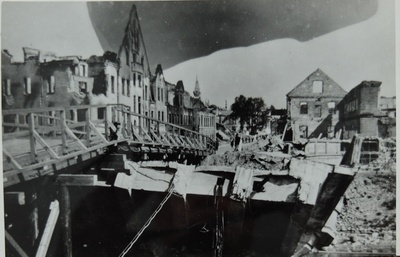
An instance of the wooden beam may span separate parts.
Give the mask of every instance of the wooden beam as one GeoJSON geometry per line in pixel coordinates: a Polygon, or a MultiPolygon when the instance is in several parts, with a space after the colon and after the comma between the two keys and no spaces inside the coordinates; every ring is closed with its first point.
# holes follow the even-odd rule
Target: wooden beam
{"type": "Polygon", "coordinates": [[[61,216],[63,235],[64,247],[63,251],[64,253],[64,257],[72,257],[72,239],[71,234],[72,236],[71,219],[71,207],[69,191],[67,186],[63,185],[62,187],[61,185],[61,210],[62,216],[61,216]]]}
{"type": "Polygon", "coordinates": [[[153,130],[150,130],[151,135],[153,136],[158,143],[163,143],[159,137],[157,136],[153,130]]]}
{"type": "Polygon", "coordinates": [[[28,136],[30,135],[30,131],[23,131],[7,133],[4,133],[4,130],[3,132],[3,141],[7,140],[11,140],[19,138],[28,136]]]}
{"type": "Polygon", "coordinates": [[[29,129],[30,133],[30,145],[31,155],[30,153],[31,159],[31,163],[35,163],[36,161],[36,150],[34,133],[35,131],[35,125],[34,114],[32,113],[31,112],[28,116],[29,129]]]}
{"type": "Polygon", "coordinates": [[[56,178],[56,182],[60,183],[63,186],[94,186],[97,181],[97,175],[85,175],[79,174],[75,175],[71,174],[64,174],[62,175],[58,175],[56,178]]]}
{"type": "Polygon", "coordinates": [[[28,257],[28,256],[19,245],[8,232],[7,230],[3,230],[5,231],[5,237],[6,239],[9,243],[16,251],[19,255],[21,257],[28,257]]]}
{"type": "Polygon", "coordinates": [[[60,125],[61,133],[62,149],[62,153],[63,155],[67,154],[67,145],[66,130],[66,115],[64,110],[61,110],[60,113],[60,125]]]}
{"type": "Polygon", "coordinates": [[[22,169],[22,166],[12,157],[10,153],[3,148],[3,153],[6,157],[7,161],[10,162],[13,167],[19,170],[22,169]]]}
{"type": "Polygon", "coordinates": [[[86,150],[87,148],[74,134],[66,125],[64,125],[65,127],[65,131],[68,136],[72,138],[74,142],[76,142],[81,149],[86,150]]]}
{"type": "Polygon", "coordinates": [[[104,143],[108,143],[107,139],[102,135],[100,131],[98,131],[98,130],[94,124],[89,120],[89,123],[93,132],[99,137],[100,137],[101,141],[104,143]]]}
{"type": "Polygon", "coordinates": [[[38,142],[43,146],[43,147],[53,158],[58,159],[59,159],[59,157],[50,147],[42,138],[36,131],[33,131],[33,135],[37,141],[38,142]]]}
{"type": "Polygon", "coordinates": [[[91,140],[91,131],[90,114],[90,109],[88,109],[90,108],[86,109],[85,115],[86,121],[85,127],[87,143],[87,147],[90,147],[91,145],[90,138],[91,140]]]}
{"type": "Polygon", "coordinates": [[[57,222],[60,211],[59,208],[59,202],[56,200],[50,203],[50,212],[44,231],[35,257],[46,257],[46,254],[49,247],[53,232],[57,222]]]}

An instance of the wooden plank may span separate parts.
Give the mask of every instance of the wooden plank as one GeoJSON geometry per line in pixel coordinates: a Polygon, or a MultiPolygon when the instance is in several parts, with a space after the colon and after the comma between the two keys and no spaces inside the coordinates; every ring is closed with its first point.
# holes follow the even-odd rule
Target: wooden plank
{"type": "Polygon", "coordinates": [[[335,173],[330,173],[327,178],[325,182],[320,189],[320,192],[318,198],[307,222],[306,229],[309,231],[320,231],[323,227],[328,219],[351,182],[352,182],[354,177],[352,176],[335,173]]]}
{"type": "Polygon", "coordinates": [[[11,164],[14,168],[19,170],[23,168],[22,167],[11,155],[7,150],[3,148],[3,154],[6,155],[6,158],[9,163],[11,163],[11,164]]]}
{"type": "Polygon", "coordinates": [[[85,146],[90,147],[91,145],[91,141],[90,143],[91,135],[91,131],[90,114],[90,109],[88,109],[90,108],[86,109],[85,113],[86,125],[85,123],[86,140],[87,140],[86,143],[87,145],[85,146]]]}
{"type": "Polygon", "coordinates": [[[53,158],[58,159],[59,159],[59,157],[50,147],[41,137],[36,131],[33,131],[33,135],[36,139],[38,143],[39,142],[43,147],[53,158]]]}
{"type": "Polygon", "coordinates": [[[18,122],[18,127],[16,125],[16,123],[3,122],[2,125],[4,127],[8,127],[24,128],[29,128],[29,125],[27,124],[19,124],[18,122]]]}
{"type": "Polygon", "coordinates": [[[171,135],[170,133],[167,133],[165,134],[168,139],[170,142],[171,143],[175,146],[179,146],[177,142],[175,140],[171,135]]]}
{"type": "Polygon", "coordinates": [[[63,155],[67,154],[67,146],[66,129],[66,115],[64,110],[60,111],[60,127],[61,133],[62,149],[62,153],[63,155]]]}
{"type": "Polygon", "coordinates": [[[93,175],[73,174],[62,174],[64,175],[60,175],[56,176],[56,182],[59,183],[64,186],[94,186],[97,181],[97,175],[93,175]]]}
{"type": "Polygon", "coordinates": [[[162,143],[161,139],[157,136],[153,130],[150,130],[150,134],[155,138],[156,142],[161,143],[162,143]]]}
{"type": "Polygon", "coordinates": [[[16,251],[18,253],[20,257],[28,257],[28,256],[14,239],[8,232],[7,230],[3,230],[5,231],[5,237],[6,239],[9,243],[16,251]]]}
{"type": "Polygon", "coordinates": [[[116,143],[125,142],[125,140],[120,140],[115,142],[105,144],[92,147],[86,150],[82,150],[78,152],[71,153],[67,155],[63,156],[58,160],[51,160],[35,164],[25,167],[21,170],[10,171],[3,173],[4,188],[21,182],[30,180],[42,176],[53,173],[54,171],[63,169],[84,161],[89,160],[93,158],[104,154],[98,151],[103,148],[116,143]]]}
{"type": "Polygon", "coordinates": [[[59,202],[56,200],[50,204],[50,212],[44,231],[35,257],[46,257],[46,254],[49,247],[53,232],[57,222],[58,217],[60,212],[59,207],[59,202]]]}
{"type": "Polygon", "coordinates": [[[252,169],[248,169],[241,167],[237,167],[234,179],[231,193],[230,198],[237,201],[247,202],[247,200],[249,197],[253,187],[253,176],[254,172],[252,169]]]}
{"type": "Polygon", "coordinates": [[[3,141],[16,139],[18,138],[25,137],[30,135],[30,131],[22,131],[18,132],[4,133],[3,134],[3,141]]]}
{"type": "Polygon", "coordinates": [[[133,129],[133,131],[132,131],[134,136],[140,141],[138,142],[144,142],[143,138],[140,136],[138,132],[135,131],[137,130],[133,129]]]}
{"type": "Polygon", "coordinates": [[[86,126],[86,122],[80,122],[70,121],[68,122],[72,124],[68,124],[68,127],[71,129],[79,127],[83,127],[86,126]]]}
{"type": "Polygon", "coordinates": [[[101,141],[105,142],[103,143],[108,143],[108,140],[102,135],[100,131],[98,131],[98,130],[94,124],[89,120],[89,123],[92,129],[92,133],[93,131],[99,138],[100,136],[101,141]]]}
{"type": "Polygon", "coordinates": [[[86,150],[87,148],[75,135],[65,124],[64,128],[65,126],[65,131],[69,137],[71,137],[74,142],[76,142],[81,149],[86,150]]]}
{"type": "Polygon", "coordinates": [[[213,166],[200,166],[196,167],[195,172],[225,172],[235,174],[235,172],[236,168],[231,166],[215,166],[211,165],[213,166]]]}
{"type": "Polygon", "coordinates": [[[30,153],[31,158],[31,162],[34,163],[36,162],[36,152],[35,139],[34,134],[35,130],[34,125],[35,127],[34,115],[32,112],[28,117],[29,126],[30,138],[30,147],[31,155],[30,153]]]}

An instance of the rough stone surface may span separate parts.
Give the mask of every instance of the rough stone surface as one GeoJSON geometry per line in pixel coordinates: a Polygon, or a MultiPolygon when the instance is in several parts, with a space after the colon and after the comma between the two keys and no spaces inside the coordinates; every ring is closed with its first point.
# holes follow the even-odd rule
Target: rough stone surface
{"type": "Polygon", "coordinates": [[[379,174],[369,171],[361,170],[357,175],[345,194],[344,207],[338,221],[337,227],[338,231],[338,235],[327,249],[331,250],[357,252],[359,251],[366,252],[395,252],[396,234],[395,218],[396,208],[395,204],[396,200],[396,175],[390,169],[385,171],[381,170],[379,174]]]}

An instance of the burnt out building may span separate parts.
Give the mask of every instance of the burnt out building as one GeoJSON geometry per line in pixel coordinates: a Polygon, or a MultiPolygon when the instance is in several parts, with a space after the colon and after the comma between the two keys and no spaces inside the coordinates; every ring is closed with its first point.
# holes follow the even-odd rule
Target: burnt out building
{"type": "Polygon", "coordinates": [[[336,106],[340,102],[347,92],[320,69],[317,69],[286,95],[287,97],[287,113],[293,134],[293,138],[294,140],[302,138],[318,138],[319,136],[330,138],[334,137],[335,133],[334,129],[338,121],[338,116],[335,110],[336,106]]]}
{"type": "Polygon", "coordinates": [[[364,81],[352,89],[342,100],[337,107],[339,114],[339,122],[337,125],[337,129],[342,129],[343,139],[350,139],[356,134],[363,136],[373,136],[382,138],[395,136],[395,118],[389,116],[389,112],[385,113],[384,110],[391,109],[388,107],[394,107],[390,103],[381,102],[379,97],[381,82],[377,81],[364,81]]]}
{"type": "MultiPolygon", "coordinates": [[[[13,62],[10,54],[6,51],[2,51],[2,65],[3,109],[20,109],[50,107],[65,107],[85,104],[89,104],[89,96],[93,87],[93,78],[88,77],[88,64],[78,56],[72,56],[58,57],[53,53],[30,48],[23,48],[24,52],[24,62],[21,63],[13,62]]],[[[79,116],[75,113],[67,114],[67,118],[77,120],[79,116]]]]}

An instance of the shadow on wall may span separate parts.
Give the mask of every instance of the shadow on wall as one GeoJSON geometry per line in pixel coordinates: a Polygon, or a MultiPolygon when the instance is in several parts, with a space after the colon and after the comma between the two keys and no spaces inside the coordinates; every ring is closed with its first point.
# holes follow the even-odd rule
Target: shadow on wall
{"type": "Polygon", "coordinates": [[[321,133],[323,138],[324,137],[328,138],[328,127],[332,126],[332,114],[327,115],[317,127],[310,135],[308,138],[318,138],[321,133]]]}

